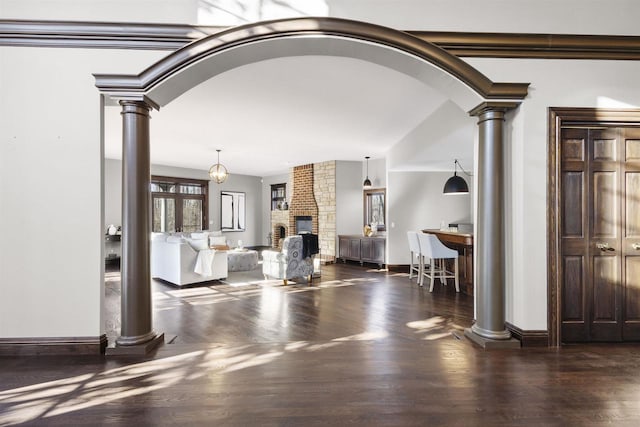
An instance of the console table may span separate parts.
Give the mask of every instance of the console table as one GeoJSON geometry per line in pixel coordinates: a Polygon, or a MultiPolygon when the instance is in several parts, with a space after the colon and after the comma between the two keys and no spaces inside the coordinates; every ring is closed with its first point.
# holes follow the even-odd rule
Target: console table
{"type": "Polygon", "coordinates": [[[436,235],[443,244],[448,247],[457,251],[459,255],[459,280],[461,289],[465,294],[473,295],[474,283],[474,273],[473,258],[474,238],[474,234],[432,229],[424,229],[423,232],[436,235]]]}
{"type": "Polygon", "coordinates": [[[380,236],[367,237],[356,235],[339,235],[339,257],[345,262],[348,260],[358,261],[361,265],[366,262],[369,263],[377,263],[380,269],[385,263],[386,241],[386,237],[380,236]]]}

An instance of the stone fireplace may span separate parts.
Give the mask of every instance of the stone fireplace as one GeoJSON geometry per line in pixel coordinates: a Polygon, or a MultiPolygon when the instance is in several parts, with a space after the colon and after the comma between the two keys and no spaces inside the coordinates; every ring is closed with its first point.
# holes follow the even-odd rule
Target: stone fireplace
{"type": "Polygon", "coordinates": [[[335,160],[321,163],[296,166],[290,170],[290,180],[292,187],[288,210],[275,210],[271,212],[272,246],[276,248],[280,247],[282,239],[291,234],[298,234],[302,232],[311,232],[318,235],[320,250],[320,261],[324,263],[334,262],[336,257],[336,219],[335,160]],[[284,226],[284,236],[281,234],[284,226]]]}

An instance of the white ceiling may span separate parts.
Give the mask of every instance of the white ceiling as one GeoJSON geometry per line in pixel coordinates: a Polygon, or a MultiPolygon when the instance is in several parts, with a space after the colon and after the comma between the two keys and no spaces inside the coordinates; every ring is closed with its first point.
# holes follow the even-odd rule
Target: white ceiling
{"type": "MultiPolygon", "coordinates": [[[[389,149],[409,134],[447,101],[440,93],[416,79],[382,66],[356,59],[330,56],[298,56],[272,59],[246,65],[218,75],[187,92],[157,112],[152,112],[151,129],[151,163],[206,170],[216,161],[216,148],[222,149],[220,160],[231,173],[260,176],[267,176],[285,172],[292,166],[330,160],[361,160],[368,155],[374,159],[384,157],[389,149]]],[[[121,121],[119,107],[107,107],[105,115],[105,154],[107,158],[121,158],[121,121]]],[[[410,163],[420,163],[420,170],[428,170],[429,159],[414,159],[410,163]]],[[[452,153],[445,157],[470,157],[467,144],[464,152],[452,153]]]]}

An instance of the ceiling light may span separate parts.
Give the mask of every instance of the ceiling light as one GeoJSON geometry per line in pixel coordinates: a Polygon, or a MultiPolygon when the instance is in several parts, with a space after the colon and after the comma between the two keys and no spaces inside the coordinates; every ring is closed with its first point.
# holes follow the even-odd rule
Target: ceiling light
{"type": "Polygon", "coordinates": [[[370,189],[372,186],[372,184],[368,176],[368,162],[370,157],[368,156],[365,157],[366,161],[366,177],[363,183],[364,190],[365,189],[370,189]]]}
{"type": "Polygon", "coordinates": [[[226,167],[220,163],[219,157],[221,149],[217,149],[218,157],[217,163],[212,166],[209,170],[209,175],[212,180],[219,184],[224,182],[227,178],[229,174],[226,167]]]}
{"type": "MultiPolygon", "coordinates": [[[[461,177],[457,175],[457,166],[459,166],[459,163],[457,159],[455,159],[454,164],[454,176],[450,177],[445,183],[443,193],[446,194],[469,194],[469,189],[467,184],[465,180],[461,177]]],[[[464,169],[460,168],[464,173],[464,169]]]]}

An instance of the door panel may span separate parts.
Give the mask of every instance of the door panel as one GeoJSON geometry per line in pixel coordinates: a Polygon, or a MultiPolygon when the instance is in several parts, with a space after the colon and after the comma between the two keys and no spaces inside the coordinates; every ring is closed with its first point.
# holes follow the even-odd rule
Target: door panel
{"type": "Polygon", "coordinates": [[[614,256],[596,256],[593,260],[593,274],[592,278],[593,290],[593,321],[616,321],[616,297],[615,299],[616,290],[619,280],[617,273],[618,258],[614,256]]]}
{"type": "Polygon", "coordinates": [[[562,199],[560,216],[561,230],[562,260],[562,272],[563,284],[561,296],[562,336],[565,341],[583,341],[588,337],[589,323],[588,315],[590,298],[588,294],[592,290],[584,284],[588,273],[589,247],[587,238],[588,230],[588,201],[585,189],[589,186],[586,173],[587,161],[587,145],[588,131],[584,129],[562,129],[561,138],[561,146],[562,172],[560,186],[560,191],[562,199]]]}
{"type": "Polygon", "coordinates": [[[583,237],[583,222],[585,217],[583,209],[583,189],[584,173],[581,171],[570,171],[562,174],[562,186],[565,196],[563,202],[564,222],[563,237],[583,237]]]}
{"type": "Polygon", "coordinates": [[[615,238],[617,234],[618,220],[617,191],[617,173],[610,171],[604,172],[593,172],[593,188],[592,192],[593,202],[593,229],[592,236],[596,238],[603,237],[615,238]]]}
{"type": "Polygon", "coordinates": [[[625,226],[625,237],[629,238],[640,237],[640,172],[627,172],[626,175],[625,191],[627,195],[626,199],[625,226]]]}
{"type": "Polygon", "coordinates": [[[584,138],[574,138],[568,137],[562,140],[561,144],[562,148],[562,161],[568,161],[572,160],[577,161],[584,161],[585,143],[584,138]]]}
{"type": "Polygon", "coordinates": [[[640,161],[640,139],[632,139],[630,138],[625,140],[625,159],[628,161],[640,161]]]}
{"type": "Polygon", "coordinates": [[[626,259],[626,279],[625,284],[626,292],[625,305],[626,319],[627,321],[632,320],[636,321],[640,320],[640,256],[628,256],[626,259]]]}
{"type": "Polygon", "coordinates": [[[597,137],[593,139],[592,148],[593,146],[593,160],[600,161],[612,161],[616,160],[617,146],[617,138],[609,138],[605,139],[597,137]]]}
{"type": "Polygon", "coordinates": [[[623,190],[626,197],[622,201],[623,222],[624,222],[621,251],[623,256],[622,268],[624,292],[623,319],[623,339],[627,341],[640,341],[640,129],[632,128],[626,128],[623,132],[623,136],[625,151],[625,161],[623,165],[623,190]]]}
{"type": "Polygon", "coordinates": [[[567,321],[584,323],[584,289],[585,289],[583,272],[584,268],[584,258],[580,256],[569,256],[564,257],[563,268],[564,283],[562,299],[563,303],[563,319],[567,321]]]}

